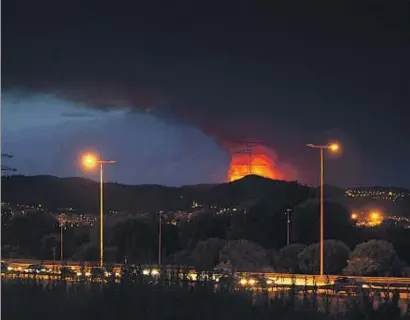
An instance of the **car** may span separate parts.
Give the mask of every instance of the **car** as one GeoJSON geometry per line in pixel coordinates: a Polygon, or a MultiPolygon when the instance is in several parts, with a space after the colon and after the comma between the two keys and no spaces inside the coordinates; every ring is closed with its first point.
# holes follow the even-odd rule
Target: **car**
{"type": "Polygon", "coordinates": [[[233,289],[236,285],[237,284],[237,280],[234,276],[230,275],[222,275],[215,278],[215,285],[218,290],[220,290],[225,291],[225,290],[229,291],[233,289]]]}
{"type": "Polygon", "coordinates": [[[40,274],[42,275],[50,273],[52,270],[41,264],[37,264],[39,265],[30,265],[24,269],[24,272],[30,274],[40,274]]]}
{"type": "Polygon", "coordinates": [[[106,274],[105,270],[103,268],[97,267],[93,267],[90,272],[91,279],[94,280],[103,280],[106,274]]]}
{"type": "Polygon", "coordinates": [[[143,275],[147,276],[158,277],[160,273],[160,270],[158,266],[145,265],[143,266],[142,267],[142,271],[143,275]]]}
{"type": "Polygon", "coordinates": [[[7,267],[6,272],[11,273],[18,273],[22,271],[22,268],[13,264],[7,263],[6,264],[7,267]]]}
{"type": "Polygon", "coordinates": [[[62,267],[60,273],[62,278],[74,278],[80,275],[76,272],[76,271],[69,267],[62,267]]]}
{"type": "Polygon", "coordinates": [[[245,288],[253,288],[251,289],[258,288],[267,288],[273,284],[274,282],[270,279],[266,278],[262,276],[255,276],[251,277],[243,277],[239,279],[238,278],[238,283],[241,287],[245,288]]]}
{"type": "Polygon", "coordinates": [[[213,273],[216,275],[231,275],[232,273],[232,269],[219,267],[215,267],[217,268],[214,268],[213,273]]]}
{"type": "Polygon", "coordinates": [[[9,273],[18,272],[22,270],[21,267],[18,267],[12,264],[2,261],[1,264],[1,273],[9,273]]]}
{"type": "Polygon", "coordinates": [[[360,292],[362,286],[357,280],[353,278],[343,277],[338,277],[334,282],[334,292],[337,293],[342,292],[346,292],[347,294],[358,293],[360,292]]]}

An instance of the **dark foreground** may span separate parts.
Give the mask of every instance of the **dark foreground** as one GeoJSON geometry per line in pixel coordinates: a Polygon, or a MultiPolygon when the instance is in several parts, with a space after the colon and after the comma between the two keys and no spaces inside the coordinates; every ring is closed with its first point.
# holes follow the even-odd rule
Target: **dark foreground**
{"type": "Polygon", "coordinates": [[[264,292],[253,293],[248,291],[215,292],[212,286],[206,283],[193,287],[182,283],[169,285],[164,283],[160,285],[133,284],[66,283],[58,281],[42,281],[27,279],[2,279],[2,306],[1,315],[3,320],[25,320],[34,317],[45,320],[50,319],[69,320],[94,319],[165,319],[238,320],[247,319],[251,320],[262,319],[292,320],[297,319],[342,319],[346,320],[355,319],[384,319],[388,320],[401,319],[410,319],[408,311],[404,316],[398,306],[398,302],[394,297],[378,304],[378,309],[374,310],[371,297],[360,295],[336,303],[341,303],[340,312],[331,311],[327,306],[335,303],[331,297],[318,295],[314,292],[307,292],[302,297],[290,294],[285,294],[278,293],[272,296],[264,292]]]}

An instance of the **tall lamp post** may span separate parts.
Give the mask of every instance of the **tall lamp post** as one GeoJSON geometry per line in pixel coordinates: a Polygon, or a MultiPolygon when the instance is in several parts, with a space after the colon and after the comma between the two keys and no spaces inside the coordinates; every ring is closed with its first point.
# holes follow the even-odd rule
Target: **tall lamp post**
{"type": "Polygon", "coordinates": [[[320,276],[323,277],[324,273],[324,150],[327,149],[333,152],[339,151],[339,145],[335,143],[331,143],[333,144],[323,145],[307,144],[306,146],[310,148],[319,149],[320,151],[320,276]]]}
{"type": "Polygon", "coordinates": [[[114,160],[103,160],[99,159],[96,155],[90,154],[86,154],[83,158],[83,165],[88,169],[94,168],[99,164],[100,172],[100,267],[103,268],[104,262],[104,218],[103,214],[104,208],[104,194],[103,190],[104,180],[104,171],[103,169],[105,164],[113,164],[117,162],[114,160]]]}
{"type": "Polygon", "coordinates": [[[287,226],[287,246],[289,246],[290,242],[290,222],[291,222],[290,218],[290,214],[292,210],[291,209],[287,209],[285,213],[287,221],[286,220],[287,226]]]}
{"type": "Polygon", "coordinates": [[[61,264],[63,263],[64,255],[64,249],[63,238],[64,222],[60,222],[60,258],[61,264]]]}
{"type": "Polygon", "coordinates": [[[162,212],[159,213],[159,218],[158,235],[158,263],[160,267],[162,263],[162,212]]]}

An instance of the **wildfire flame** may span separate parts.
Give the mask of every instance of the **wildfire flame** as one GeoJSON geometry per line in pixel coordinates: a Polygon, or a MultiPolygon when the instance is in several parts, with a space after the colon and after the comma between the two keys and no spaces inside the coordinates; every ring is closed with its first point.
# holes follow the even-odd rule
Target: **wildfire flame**
{"type": "Polygon", "coordinates": [[[273,156],[268,155],[270,152],[262,149],[257,151],[259,153],[250,155],[241,153],[233,153],[228,173],[228,180],[231,182],[252,174],[272,179],[280,179],[279,172],[275,168],[274,160],[273,156]]]}

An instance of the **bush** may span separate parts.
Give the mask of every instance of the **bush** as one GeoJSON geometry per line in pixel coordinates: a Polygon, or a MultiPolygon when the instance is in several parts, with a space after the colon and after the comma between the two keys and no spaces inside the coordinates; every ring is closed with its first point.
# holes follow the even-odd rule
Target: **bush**
{"type": "Polygon", "coordinates": [[[267,319],[288,320],[305,318],[314,320],[323,319],[336,319],[345,320],[362,318],[394,320],[400,318],[400,311],[397,306],[397,296],[390,301],[380,303],[379,311],[374,311],[365,296],[360,296],[353,300],[349,299],[350,311],[342,315],[330,311],[326,306],[322,313],[318,312],[320,301],[323,308],[330,297],[326,296],[320,297],[316,291],[312,293],[304,292],[300,296],[292,289],[293,294],[287,294],[279,289],[271,299],[267,299],[267,291],[260,293],[246,291],[226,292],[215,292],[214,287],[205,282],[192,286],[178,282],[173,284],[166,283],[155,285],[122,283],[124,284],[73,283],[58,281],[46,281],[27,279],[2,279],[2,320],[20,320],[36,317],[43,319],[76,320],[87,319],[111,320],[116,319],[198,319],[207,320],[232,319],[239,320],[267,319]]]}

